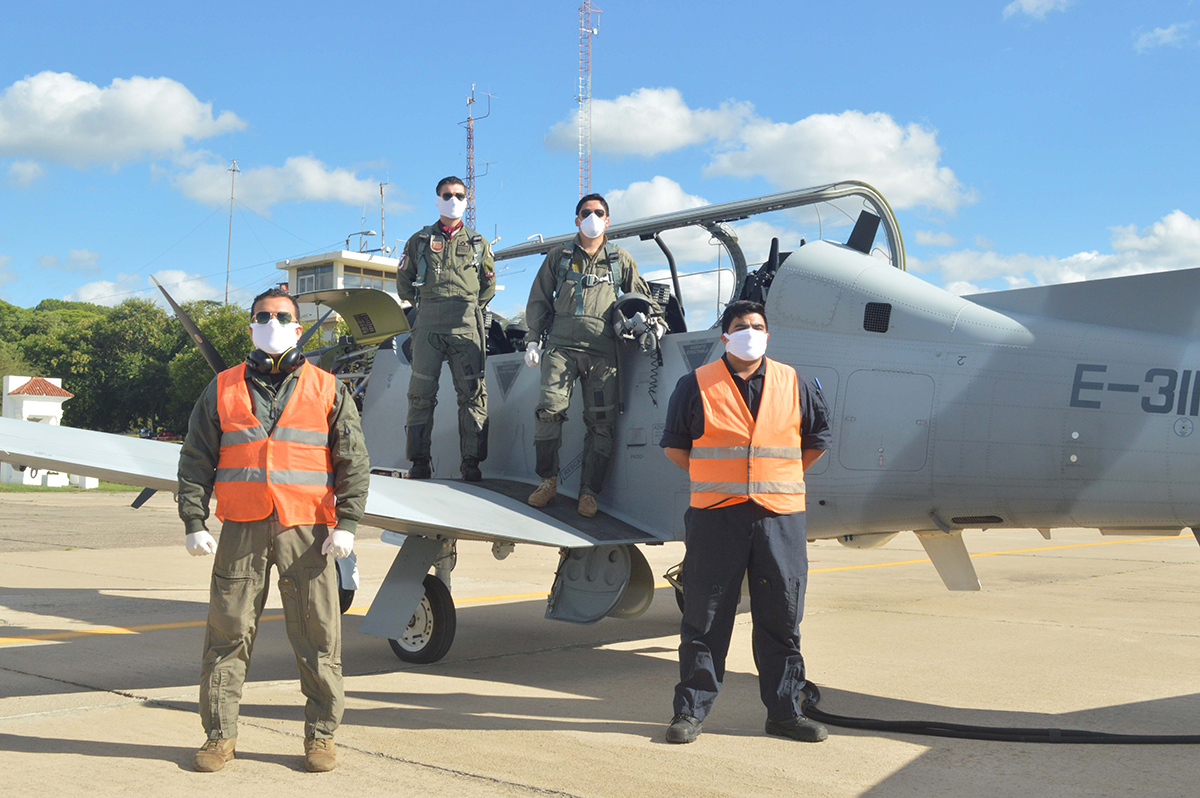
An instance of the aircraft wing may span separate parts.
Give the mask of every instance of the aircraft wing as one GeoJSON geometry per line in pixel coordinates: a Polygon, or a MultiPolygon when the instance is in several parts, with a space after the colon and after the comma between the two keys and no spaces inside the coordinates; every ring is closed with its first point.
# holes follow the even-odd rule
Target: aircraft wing
{"type": "Polygon", "coordinates": [[[0,418],[0,459],[11,464],[72,473],[138,486],[173,492],[177,489],[177,471],[180,447],[176,444],[7,418],[0,418]]]}
{"type": "MultiPolygon", "coordinates": [[[[659,539],[607,516],[579,520],[577,527],[529,506],[514,496],[529,492],[532,486],[497,479],[475,484],[444,480],[415,481],[372,474],[364,523],[406,534],[514,542],[569,548],[589,547],[605,543],[655,542],[659,539]]],[[[175,444],[0,417],[0,460],[16,465],[55,470],[166,491],[176,491],[179,445],[175,444]]]]}

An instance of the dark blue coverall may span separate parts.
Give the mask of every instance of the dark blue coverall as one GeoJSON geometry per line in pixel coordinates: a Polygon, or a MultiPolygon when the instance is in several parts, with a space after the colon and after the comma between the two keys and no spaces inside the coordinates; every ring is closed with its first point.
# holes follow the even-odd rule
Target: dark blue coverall
{"type": "MultiPolygon", "coordinates": [[[[686,550],[682,574],[684,601],[680,649],[680,683],[675,687],[674,712],[703,720],[710,711],[724,678],[725,664],[743,579],[748,570],[755,653],[758,664],[761,698],[772,721],[784,721],[797,717],[805,677],[799,630],[807,579],[806,525],[804,513],[777,514],[752,501],[705,509],[689,508],[685,516],[686,550]]],[[[695,372],[681,378],[671,396],[665,430],[659,446],[688,450],[704,434],[704,410],[695,372]]],[[[820,391],[801,375],[798,380],[801,418],[802,449],[828,450],[831,444],[827,405],[820,391]]],[[[765,376],[765,362],[745,381],[730,368],[732,378],[753,417],[757,418],[765,376]]]]}

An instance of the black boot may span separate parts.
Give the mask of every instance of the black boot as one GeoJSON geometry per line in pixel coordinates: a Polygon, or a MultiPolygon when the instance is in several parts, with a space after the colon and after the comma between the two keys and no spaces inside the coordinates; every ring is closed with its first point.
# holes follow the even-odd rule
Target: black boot
{"type": "Polygon", "coordinates": [[[478,459],[468,457],[462,459],[461,468],[462,480],[470,482],[477,482],[481,481],[482,477],[478,459]]]}
{"type": "Polygon", "coordinates": [[[430,479],[432,475],[431,463],[429,459],[419,459],[413,461],[408,473],[408,479],[430,479]]]}

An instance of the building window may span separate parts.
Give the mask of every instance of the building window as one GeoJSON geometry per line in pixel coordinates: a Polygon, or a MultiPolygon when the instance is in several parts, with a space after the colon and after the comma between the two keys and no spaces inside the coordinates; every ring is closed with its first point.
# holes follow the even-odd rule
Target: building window
{"type": "Polygon", "coordinates": [[[298,269],[296,280],[298,293],[304,293],[321,290],[326,290],[334,288],[334,273],[333,264],[298,269]]]}
{"type": "Polygon", "coordinates": [[[344,267],[343,288],[371,288],[383,291],[387,278],[383,270],[356,267],[348,265],[344,267]]]}

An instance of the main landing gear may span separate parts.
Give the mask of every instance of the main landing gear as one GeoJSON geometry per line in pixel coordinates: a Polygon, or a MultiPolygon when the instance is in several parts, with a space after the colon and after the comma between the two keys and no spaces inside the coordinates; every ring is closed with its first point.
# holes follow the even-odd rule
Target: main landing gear
{"type": "Polygon", "coordinates": [[[397,639],[388,639],[390,646],[397,657],[403,661],[418,664],[428,664],[438,661],[446,655],[451,647],[456,633],[456,612],[450,590],[442,580],[433,574],[428,574],[423,579],[424,593],[402,636],[397,639]]]}

